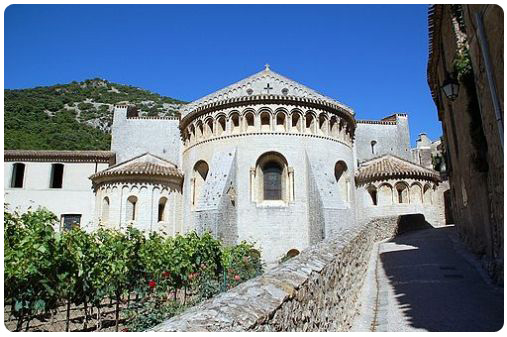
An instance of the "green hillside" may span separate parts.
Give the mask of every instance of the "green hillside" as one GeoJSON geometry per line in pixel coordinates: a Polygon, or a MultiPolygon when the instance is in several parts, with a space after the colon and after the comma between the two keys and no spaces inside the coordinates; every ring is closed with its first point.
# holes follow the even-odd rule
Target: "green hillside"
{"type": "Polygon", "coordinates": [[[175,116],[179,114],[178,109],[184,102],[142,89],[110,82],[102,79],[93,79],[80,82],[74,82],[67,84],[16,90],[4,89],[4,149],[61,150],[109,150],[111,141],[110,130],[112,122],[114,104],[123,101],[134,103],[142,116],[175,116]]]}

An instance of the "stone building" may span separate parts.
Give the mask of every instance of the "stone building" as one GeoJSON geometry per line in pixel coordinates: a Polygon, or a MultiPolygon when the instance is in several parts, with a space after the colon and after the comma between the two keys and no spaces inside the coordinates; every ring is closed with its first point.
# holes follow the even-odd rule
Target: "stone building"
{"type": "MultiPolygon", "coordinates": [[[[79,179],[88,179],[89,197],[92,207],[81,209],[92,222],[86,227],[92,230],[100,226],[123,229],[127,226],[134,226],[147,231],[161,231],[169,235],[191,231],[209,231],[227,245],[244,240],[255,242],[267,264],[273,264],[289,252],[296,253],[341,231],[383,214],[423,213],[432,224],[443,224],[445,220],[442,210],[441,185],[438,173],[412,162],[407,114],[397,113],[378,121],[356,120],[354,111],[348,106],[287,78],[267,68],[260,72],[184,106],[181,110],[181,118],[157,118],[139,117],[134,106],[127,104],[116,104],[113,118],[111,151],[115,156],[116,164],[85,173],[79,179]]],[[[22,205],[23,191],[33,188],[26,183],[22,188],[12,184],[6,190],[12,206],[22,205]]],[[[31,165],[19,159],[6,156],[6,187],[9,179],[16,180],[15,164],[31,165]]],[[[38,201],[41,206],[57,192],[47,189],[38,201]]]]}
{"type": "Polygon", "coordinates": [[[449,176],[450,194],[454,219],[464,240],[473,251],[483,256],[484,265],[490,273],[499,282],[503,282],[503,260],[504,240],[503,235],[504,189],[503,175],[504,169],[503,144],[503,102],[504,84],[503,71],[504,65],[503,56],[504,51],[503,10],[497,5],[434,5],[429,9],[430,51],[428,66],[428,81],[444,131],[443,137],[445,147],[447,172],[449,176]]]}

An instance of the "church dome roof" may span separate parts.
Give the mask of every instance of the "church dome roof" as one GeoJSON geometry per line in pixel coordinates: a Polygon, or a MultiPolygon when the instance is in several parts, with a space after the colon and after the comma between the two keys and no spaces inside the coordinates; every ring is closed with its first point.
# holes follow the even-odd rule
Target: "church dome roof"
{"type": "Polygon", "coordinates": [[[354,111],[346,105],[292,80],[273,71],[272,71],[267,64],[265,69],[242,80],[192,102],[182,107],[181,111],[182,121],[190,119],[195,115],[199,115],[204,111],[217,106],[244,104],[252,104],[256,101],[273,101],[278,103],[314,105],[327,107],[345,114],[350,117],[354,116],[354,111]]]}

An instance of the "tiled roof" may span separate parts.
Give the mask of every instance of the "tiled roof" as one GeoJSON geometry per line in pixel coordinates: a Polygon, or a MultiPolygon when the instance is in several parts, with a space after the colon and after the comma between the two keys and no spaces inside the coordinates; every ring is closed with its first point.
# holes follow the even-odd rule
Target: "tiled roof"
{"type": "Polygon", "coordinates": [[[131,159],[127,161],[110,167],[94,174],[90,178],[92,181],[97,182],[112,179],[119,177],[127,178],[138,177],[178,178],[176,179],[183,179],[183,174],[175,165],[168,161],[148,153],[131,159]]]}
{"type": "Polygon", "coordinates": [[[183,118],[197,109],[210,104],[228,100],[235,98],[239,99],[243,97],[252,97],[260,95],[269,98],[275,98],[282,93],[276,88],[272,94],[269,90],[267,95],[263,95],[265,92],[253,92],[253,96],[247,93],[247,89],[251,89],[252,84],[259,81],[263,83],[266,81],[276,86],[279,84],[280,88],[287,88],[290,96],[295,96],[295,98],[303,98],[333,105],[339,107],[351,115],[354,115],[353,110],[344,104],[335,100],[286,77],[273,71],[272,71],[267,64],[265,69],[246,78],[194,101],[182,107],[181,113],[183,118]]]}
{"type": "Polygon", "coordinates": [[[110,151],[68,151],[46,150],[4,150],[4,161],[48,161],[71,162],[97,162],[114,163],[115,159],[115,153],[110,151]]]}
{"type": "Polygon", "coordinates": [[[418,178],[436,181],[441,180],[437,171],[431,170],[401,158],[391,155],[383,155],[383,156],[372,159],[362,163],[358,168],[356,175],[356,181],[362,183],[372,181],[384,180],[392,178],[418,178]]]}

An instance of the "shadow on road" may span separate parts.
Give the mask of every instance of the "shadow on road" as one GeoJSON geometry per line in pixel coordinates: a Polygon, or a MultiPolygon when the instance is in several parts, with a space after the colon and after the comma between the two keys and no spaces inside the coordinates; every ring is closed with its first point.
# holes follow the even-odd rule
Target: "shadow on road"
{"type": "Polygon", "coordinates": [[[387,242],[382,244],[380,252],[380,260],[391,285],[395,292],[398,305],[412,327],[432,331],[497,331],[503,326],[503,292],[496,289],[485,283],[476,269],[466,261],[464,257],[456,252],[449,236],[455,229],[451,227],[434,228],[428,224],[430,228],[423,224],[426,229],[409,232],[402,234],[387,242]]]}

